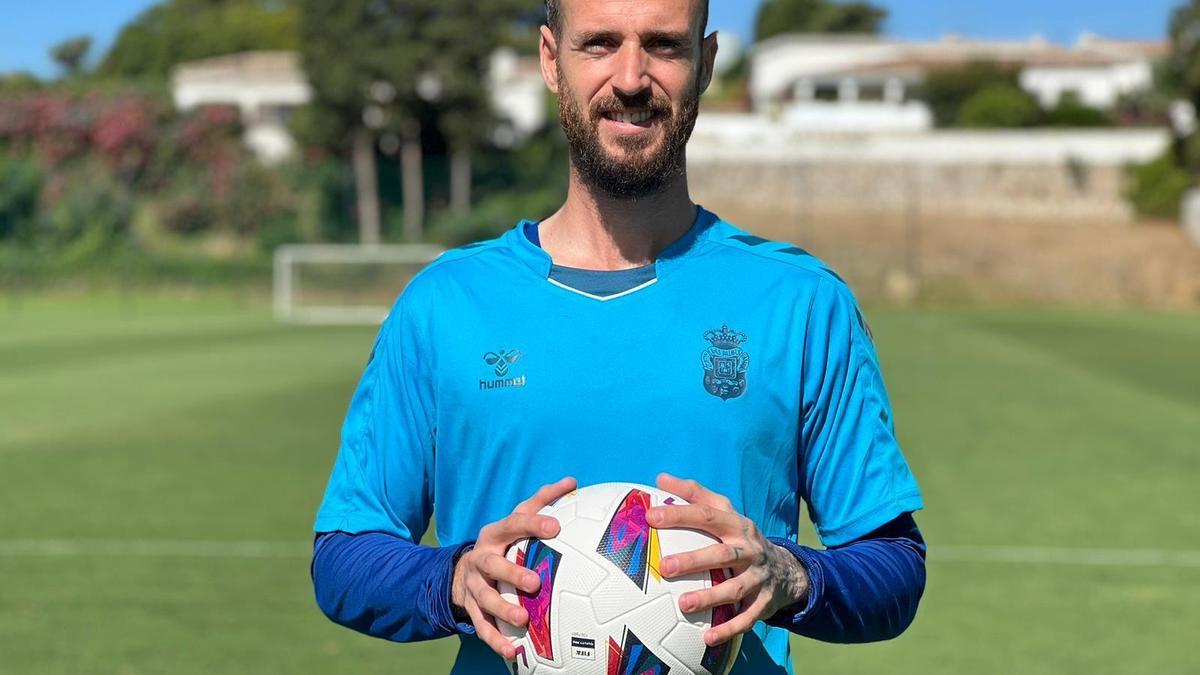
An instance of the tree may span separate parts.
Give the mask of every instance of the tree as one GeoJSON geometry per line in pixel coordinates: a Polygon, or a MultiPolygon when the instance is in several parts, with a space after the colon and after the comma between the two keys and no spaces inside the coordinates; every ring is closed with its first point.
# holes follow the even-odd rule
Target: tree
{"type": "Polygon", "coordinates": [[[74,76],[82,72],[84,61],[92,43],[91,37],[84,35],[65,40],[52,48],[51,56],[63,69],[66,75],[74,76]]]}
{"type": "Polygon", "coordinates": [[[434,43],[437,58],[432,66],[442,84],[441,94],[437,103],[439,128],[446,140],[450,151],[451,209],[461,215],[470,210],[471,196],[472,155],[485,140],[494,122],[486,83],[492,54],[505,38],[505,27],[519,19],[529,3],[518,0],[495,0],[488,2],[473,0],[445,0],[431,22],[429,34],[434,43]]]}
{"type": "Polygon", "coordinates": [[[121,30],[113,45],[103,58],[98,70],[104,76],[166,78],[174,66],[181,62],[253,50],[293,50],[298,47],[299,17],[295,0],[164,0],[145,11],[121,30]]]}
{"type": "Polygon", "coordinates": [[[423,195],[419,113],[421,104],[416,82],[428,63],[429,46],[421,31],[427,23],[433,0],[342,0],[336,3],[323,0],[301,0],[300,36],[303,67],[314,90],[313,108],[305,116],[320,123],[322,138],[339,149],[349,146],[353,159],[358,198],[360,238],[363,243],[375,243],[381,240],[381,229],[375,153],[376,135],[381,132],[397,133],[402,140],[402,157],[406,211],[405,238],[419,238],[423,215],[423,195]]]}
{"type": "Polygon", "coordinates": [[[9,94],[20,94],[38,90],[44,85],[37,77],[30,73],[25,71],[15,71],[7,73],[0,73],[0,95],[9,94]]]}
{"type": "Polygon", "coordinates": [[[1171,44],[1171,48],[1164,79],[1171,88],[1177,90],[1200,109],[1200,0],[1192,0],[1174,9],[1171,15],[1168,28],[1171,44]]]}
{"type": "Polygon", "coordinates": [[[760,42],[776,35],[790,33],[857,33],[876,34],[880,32],[888,14],[888,10],[866,2],[837,3],[830,0],[767,0],[758,9],[755,26],[756,40],[760,42]]]}

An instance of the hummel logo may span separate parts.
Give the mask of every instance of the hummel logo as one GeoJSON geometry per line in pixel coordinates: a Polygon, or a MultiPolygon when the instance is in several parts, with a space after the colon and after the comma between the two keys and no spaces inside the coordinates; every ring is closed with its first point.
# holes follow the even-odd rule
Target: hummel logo
{"type": "Polygon", "coordinates": [[[480,390],[515,387],[523,387],[526,383],[526,377],[522,376],[509,379],[505,379],[509,373],[512,365],[516,363],[524,354],[518,349],[506,350],[502,349],[498,351],[488,351],[483,358],[486,364],[493,367],[495,374],[499,379],[491,381],[480,380],[480,390]]]}
{"type": "Polygon", "coordinates": [[[506,376],[511,365],[521,358],[523,352],[515,349],[508,351],[501,350],[498,352],[487,352],[484,356],[485,362],[490,366],[495,366],[495,373],[498,377],[502,377],[506,376]]]}

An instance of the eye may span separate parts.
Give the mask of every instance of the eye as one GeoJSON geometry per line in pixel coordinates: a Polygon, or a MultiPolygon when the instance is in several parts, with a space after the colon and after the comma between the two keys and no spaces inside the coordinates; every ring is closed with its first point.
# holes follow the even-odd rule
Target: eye
{"type": "Polygon", "coordinates": [[[593,38],[586,41],[583,45],[583,50],[588,53],[599,54],[605,53],[614,47],[615,43],[611,40],[607,38],[593,38]]]}
{"type": "Polygon", "coordinates": [[[648,50],[658,53],[672,55],[679,54],[685,50],[685,44],[676,40],[660,38],[651,41],[647,47],[648,50]]]}

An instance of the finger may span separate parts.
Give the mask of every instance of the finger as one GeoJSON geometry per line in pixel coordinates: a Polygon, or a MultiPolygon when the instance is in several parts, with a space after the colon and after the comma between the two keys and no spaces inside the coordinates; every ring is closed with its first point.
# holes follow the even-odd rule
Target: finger
{"type": "Polygon", "coordinates": [[[534,495],[517,506],[513,512],[528,513],[535,513],[557,499],[571,492],[577,488],[577,481],[572,477],[566,477],[554,483],[542,486],[534,495]]]}
{"type": "Polygon", "coordinates": [[[482,611],[490,617],[499,618],[514,626],[523,626],[528,619],[528,613],[521,607],[504,599],[496,589],[485,583],[479,583],[473,590],[474,599],[482,611]]]}
{"type": "Polygon", "coordinates": [[[560,529],[560,524],[556,518],[549,516],[544,516],[533,513],[514,513],[501,520],[486,526],[480,531],[480,542],[475,545],[494,546],[506,547],[522,539],[529,538],[549,538],[555,536],[560,529]]]}
{"type": "Polygon", "coordinates": [[[659,570],[667,577],[674,577],[703,572],[714,569],[727,568],[741,569],[749,564],[749,557],[744,546],[718,543],[690,552],[672,555],[662,559],[659,570]]]}
{"type": "Polygon", "coordinates": [[[540,579],[538,575],[524,567],[511,562],[504,557],[497,554],[493,553],[486,555],[479,563],[478,567],[484,577],[493,581],[503,581],[516,588],[527,593],[536,593],[540,587],[540,579]]]}
{"type": "Polygon", "coordinates": [[[688,528],[697,529],[714,535],[723,540],[727,537],[739,536],[741,531],[739,524],[743,518],[733,513],[715,508],[706,504],[698,505],[664,505],[651,508],[647,513],[646,517],[649,524],[657,528],[688,528]]]}
{"type": "Polygon", "coordinates": [[[707,489],[695,480],[688,480],[679,478],[664,472],[657,477],[657,484],[660,489],[677,495],[692,504],[705,504],[724,511],[734,511],[731,501],[727,497],[707,489]]]}
{"type": "Polygon", "coordinates": [[[751,578],[751,573],[744,573],[708,589],[683,594],[680,598],[680,610],[690,613],[717,606],[731,604],[735,605],[742,600],[757,594],[761,586],[761,582],[755,578],[751,578]]]}
{"type": "Polygon", "coordinates": [[[504,659],[512,659],[515,655],[515,648],[507,638],[500,633],[491,617],[486,616],[473,601],[467,608],[468,613],[476,630],[476,635],[496,653],[504,659]]]}
{"type": "Polygon", "coordinates": [[[706,643],[712,647],[726,642],[739,634],[748,632],[759,619],[767,604],[766,596],[760,595],[757,599],[731,620],[713,627],[706,631],[704,638],[706,643]]]}

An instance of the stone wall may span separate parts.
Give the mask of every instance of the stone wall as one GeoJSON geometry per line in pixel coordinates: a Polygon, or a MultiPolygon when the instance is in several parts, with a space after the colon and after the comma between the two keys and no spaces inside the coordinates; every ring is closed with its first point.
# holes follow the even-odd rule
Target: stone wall
{"type": "Polygon", "coordinates": [[[1200,309],[1200,248],[1191,245],[1178,224],[1138,222],[1125,198],[1126,162],[1153,156],[1164,149],[1167,139],[1148,132],[1114,132],[1090,134],[1039,133],[951,134],[881,138],[747,138],[739,145],[703,138],[689,146],[689,181],[694,200],[757,235],[805,247],[838,270],[864,300],[1037,302],[1070,304],[1200,309]]]}
{"type": "Polygon", "coordinates": [[[770,204],[774,210],[796,217],[866,217],[913,212],[932,217],[959,217],[972,220],[1007,221],[1084,222],[1088,221],[1131,222],[1134,214],[1124,196],[1126,178],[1123,166],[1090,166],[1077,161],[1051,165],[877,163],[873,162],[763,162],[741,161],[692,161],[688,169],[692,194],[700,203],[736,207],[770,204]]]}

